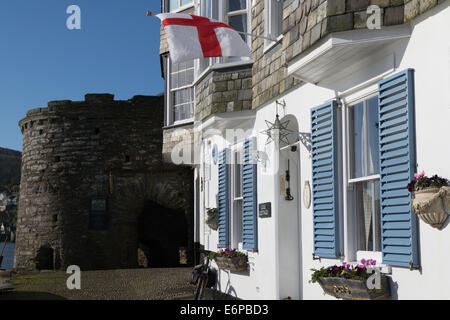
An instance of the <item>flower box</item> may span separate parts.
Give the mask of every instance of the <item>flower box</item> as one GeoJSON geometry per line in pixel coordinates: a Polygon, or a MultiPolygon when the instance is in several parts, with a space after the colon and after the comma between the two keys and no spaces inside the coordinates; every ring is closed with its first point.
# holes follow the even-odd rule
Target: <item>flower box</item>
{"type": "Polygon", "coordinates": [[[219,269],[223,269],[238,272],[243,271],[247,271],[248,269],[247,256],[228,257],[224,257],[216,256],[215,260],[219,269]]]}
{"type": "Polygon", "coordinates": [[[213,230],[217,230],[218,228],[218,223],[219,217],[218,210],[215,208],[211,209],[208,209],[207,211],[207,215],[206,224],[213,230]]]}
{"type": "Polygon", "coordinates": [[[388,277],[384,275],[381,275],[381,289],[368,289],[366,280],[356,280],[337,277],[319,277],[318,282],[326,294],[339,298],[350,300],[381,300],[390,298],[390,287],[388,277]]]}
{"type": "Polygon", "coordinates": [[[430,225],[434,228],[441,230],[450,215],[450,187],[444,186],[440,188],[427,188],[420,190],[416,190],[414,193],[414,197],[412,200],[412,209],[422,221],[430,225]]]}

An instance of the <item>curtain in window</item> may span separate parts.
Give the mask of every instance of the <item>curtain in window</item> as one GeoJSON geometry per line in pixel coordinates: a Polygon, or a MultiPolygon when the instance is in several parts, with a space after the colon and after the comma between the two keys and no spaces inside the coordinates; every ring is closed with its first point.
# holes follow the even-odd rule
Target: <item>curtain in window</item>
{"type": "Polygon", "coordinates": [[[350,132],[353,139],[353,144],[352,174],[351,178],[358,178],[373,175],[379,173],[379,144],[378,121],[378,106],[377,97],[374,97],[366,101],[359,103],[350,108],[350,114],[351,128],[350,132]]]}
{"type": "Polygon", "coordinates": [[[357,183],[356,186],[355,198],[356,206],[358,238],[358,250],[369,251],[377,251],[381,250],[379,218],[380,206],[379,183],[378,179],[377,181],[372,181],[357,183]]]}

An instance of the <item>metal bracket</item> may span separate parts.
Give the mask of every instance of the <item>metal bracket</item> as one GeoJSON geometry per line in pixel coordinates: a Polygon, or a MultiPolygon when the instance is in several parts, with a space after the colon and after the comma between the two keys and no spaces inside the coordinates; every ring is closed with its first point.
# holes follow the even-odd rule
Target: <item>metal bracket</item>
{"type": "Polygon", "coordinates": [[[420,267],[415,267],[414,268],[413,263],[411,260],[409,263],[410,269],[409,267],[410,271],[419,270],[420,270],[420,267]]]}
{"type": "Polygon", "coordinates": [[[321,262],[321,258],[320,257],[316,257],[313,252],[312,255],[312,259],[315,260],[319,260],[319,262],[321,262]]]}

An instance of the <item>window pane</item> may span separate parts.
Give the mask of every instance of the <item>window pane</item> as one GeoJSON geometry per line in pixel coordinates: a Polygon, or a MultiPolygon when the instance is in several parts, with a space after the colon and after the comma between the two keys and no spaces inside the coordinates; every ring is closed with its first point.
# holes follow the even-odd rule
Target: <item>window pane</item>
{"type": "Polygon", "coordinates": [[[192,3],[192,0],[181,0],[181,4],[182,6],[192,3]]]}
{"type": "Polygon", "coordinates": [[[362,102],[354,106],[349,109],[350,119],[350,138],[352,147],[351,152],[353,153],[352,162],[352,168],[353,168],[351,177],[356,178],[364,176],[363,163],[364,156],[363,155],[363,145],[364,134],[363,130],[364,110],[364,104],[362,102]]]}
{"type": "Polygon", "coordinates": [[[189,119],[193,117],[193,88],[186,88],[188,89],[178,90],[172,93],[172,96],[174,108],[174,120],[177,121],[182,120],[189,119]]]}
{"type": "Polygon", "coordinates": [[[239,243],[242,242],[242,213],[243,205],[242,200],[235,200],[234,203],[232,220],[233,226],[233,234],[232,247],[237,248],[239,243]]]}
{"type": "Polygon", "coordinates": [[[276,19],[275,24],[275,32],[274,36],[277,37],[281,35],[282,31],[283,10],[283,5],[281,1],[279,2],[277,2],[276,7],[277,5],[277,10],[275,18],[276,19]]]}
{"type": "Polygon", "coordinates": [[[247,14],[243,14],[243,15],[230,16],[229,19],[229,25],[235,29],[235,30],[243,32],[247,32],[247,14]]]}
{"type": "MultiPolygon", "coordinates": [[[[229,25],[235,29],[236,30],[242,32],[247,32],[247,14],[243,14],[243,15],[230,16],[229,19],[229,25]]],[[[247,37],[248,36],[241,34],[241,36],[245,43],[246,42],[248,41],[246,39],[247,37]]]]}
{"type": "Polygon", "coordinates": [[[194,69],[188,69],[186,72],[186,85],[190,84],[194,82],[194,69]]]}
{"type": "Polygon", "coordinates": [[[373,175],[379,173],[379,143],[378,120],[378,97],[373,97],[373,98],[357,104],[349,108],[349,126],[351,153],[351,178],[356,178],[373,175]]]}
{"type": "Polygon", "coordinates": [[[194,60],[192,60],[185,62],[185,65],[184,65],[186,69],[190,68],[194,68],[194,60]]]}
{"type": "Polygon", "coordinates": [[[170,62],[170,72],[173,73],[178,72],[178,64],[172,63],[171,59],[170,62]]]}
{"type": "Polygon", "coordinates": [[[170,79],[170,88],[173,89],[178,87],[178,75],[176,72],[175,74],[171,74],[170,79]]]}
{"type": "Polygon", "coordinates": [[[234,165],[235,163],[235,177],[234,182],[235,198],[241,197],[242,195],[242,165],[241,154],[238,150],[235,153],[234,165]]]}
{"type": "Polygon", "coordinates": [[[381,251],[381,245],[380,199],[379,188],[379,180],[374,181],[364,182],[355,184],[355,205],[357,220],[357,249],[365,251],[381,251]]]}
{"type": "Polygon", "coordinates": [[[367,154],[368,164],[367,171],[366,175],[372,175],[380,173],[379,166],[379,141],[378,116],[379,112],[378,103],[378,97],[375,96],[367,101],[367,124],[368,134],[367,132],[368,140],[368,156],[367,154]]]}
{"type": "Polygon", "coordinates": [[[228,5],[227,7],[229,12],[234,11],[246,9],[246,0],[228,0],[228,5]]]}
{"type": "Polygon", "coordinates": [[[202,0],[201,5],[201,15],[205,17],[211,18],[211,0],[202,0]]]}
{"type": "Polygon", "coordinates": [[[185,71],[182,71],[178,73],[178,87],[181,87],[186,86],[187,82],[186,84],[186,76],[185,71]]]}
{"type": "Polygon", "coordinates": [[[179,0],[170,0],[169,6],[169,10],[172,11],[178,8],[179,8],[179,0]]]}

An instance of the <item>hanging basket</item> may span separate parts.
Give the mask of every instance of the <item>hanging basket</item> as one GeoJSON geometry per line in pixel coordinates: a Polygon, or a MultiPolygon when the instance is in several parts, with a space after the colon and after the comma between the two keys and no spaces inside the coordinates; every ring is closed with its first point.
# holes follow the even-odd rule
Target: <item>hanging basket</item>
{"type": "Polygon", "coordinates": [[[368,289],[366,280],[357,280],[332,277],[319,277],[318,282],[324,291],[324,293],[335,297],[350,300],[382,300],[390,298],[390,287],[388,277],[382,274],[380,283],[381,287],[380,289],[368,289]]]}
{"type": "Polygon", "coordinates": [[[206,223],[211,229],[216,230],[218,229],[218,221],[219,215],[217,210],[211,210],[207,211],[207,216],[206,223]]]}
{"type": "Polygon", "coordinates": [[[216,263],[219,269],[221,269],[233,271],[238,272],[243,271],[247,271],[248,269],[247,256],[233,257],[232,258],[226,257],[219,257],[219,256],[215,258],[216,263]]]}
{"type": "Polygon", "coordinates": [[[450,187],[443,187],[439,188],[428,188],[414,192],[414,197],[412,200],[412,208],[413,210],[421,220],[435,228],[441,230],[450,215],[450,187]]]}

